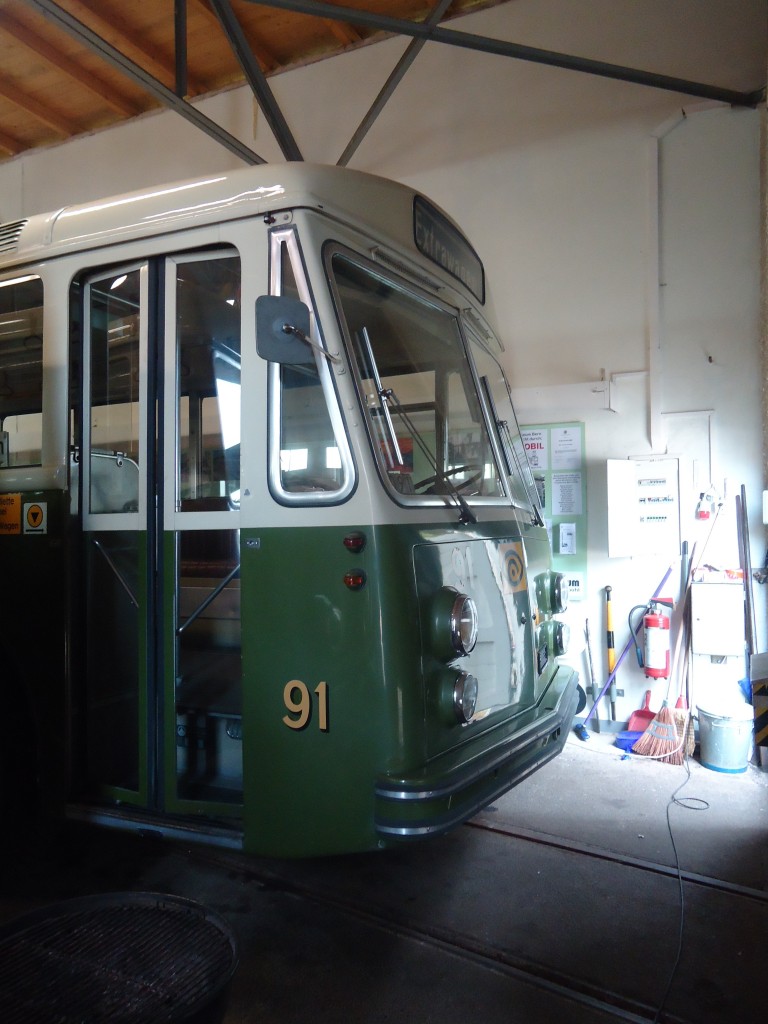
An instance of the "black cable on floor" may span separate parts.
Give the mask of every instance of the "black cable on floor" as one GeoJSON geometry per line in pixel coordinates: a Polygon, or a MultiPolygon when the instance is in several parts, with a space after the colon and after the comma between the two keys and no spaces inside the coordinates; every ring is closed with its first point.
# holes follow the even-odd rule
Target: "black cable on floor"
{"type": "Polygon", "coordinates": [[[710,806],[707,801],[700,798],[690,797],[679,799],[677,795],[690,781],[691,775],[688,755],[684,760],[686,777],[673,793],[668,802],[666,809],[666,820],[674,855],[678,881],[680,908],[680,915],[677,950],[675,958],[666,988],[653,1020],[653,1024],[659,1024],[665,1006],[678,970],[682,954],[685,917],[685,903],[683,881],[679,856],[670,819],[670,810],[675,804],[690,810],[707,810],[710,806]]]}

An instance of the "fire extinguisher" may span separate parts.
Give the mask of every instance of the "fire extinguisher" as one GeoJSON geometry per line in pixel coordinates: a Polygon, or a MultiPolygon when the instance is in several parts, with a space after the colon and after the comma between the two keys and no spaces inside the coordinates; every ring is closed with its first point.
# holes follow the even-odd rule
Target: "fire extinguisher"
{"type": "Polygon", "coordinates": [[[645,675],[650,678],[668,678],[670,674],[670,618],[666,613],[663,604],[652,602],[648,607],[643,619],[644,637],[644,665],[645,675]]]}
{"type": "Polygon", "coordinates": [[[671,620],[666,611],[667,601],[654,601],[646,606],[636,606],[630,613],[630,628],[635,640],[636,652],[639,666],[644,669],[645,675],[650,678],[668,678],[670,674],[670,634],[671,620]],[[644,632],[644,639],[642,652],[638,641],[639,624],[633,628],[631,624],[632,617],[639,607],[643,609],[642,627],[644,632]]]}

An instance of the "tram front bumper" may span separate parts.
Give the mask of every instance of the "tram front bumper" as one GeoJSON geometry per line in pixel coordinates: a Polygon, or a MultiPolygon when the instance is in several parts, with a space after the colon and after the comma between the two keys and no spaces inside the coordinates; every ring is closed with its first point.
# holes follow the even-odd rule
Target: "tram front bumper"
{"type": "Polygon", "coordinates": [[[561,752],[566,742],[576,711],[578,699],[578,673],[561,665],[538,707],[532,710],[531,720],[498,740],[486,733],[487,746],[482,752],[453,764],[445,764],[445,758],[438,758],[420,776],[380,779],[375,788],[376,804],[375,828],[382,840],[409,839],[444,833],[467,820],[505,792],[519,783],[561,752]],[[552,707],[552,687],[558,698],[552,707]]]}

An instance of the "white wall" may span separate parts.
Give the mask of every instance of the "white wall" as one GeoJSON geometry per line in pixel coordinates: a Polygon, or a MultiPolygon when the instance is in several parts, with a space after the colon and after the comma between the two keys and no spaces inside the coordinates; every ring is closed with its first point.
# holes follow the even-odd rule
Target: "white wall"
{"type": "MultiPolygon", "coordinates": [[[[426,191],[462,224],[487,264],[490,312],[507,344],[507,369],[515,387],[521,422],[579,419],[585,421],[588,464],[589,557],[587,599],[570,609],[574,661],[583,668],[583,630],[586,617],[597,640],[597,679],[606,678],[602,646],[605,585],[612,585],[618,650],[624,645],[626,611],[649,597],[669,559],[608,559],[605,460],[665,451],[682,456],[686,466],[682,533],[691,544],[700,539],[690,493],[709,482],[732,493],[706,553],[708,562],[736,565],[733,490],[747,486],[753,561],[762,565],[766,545],[761,520],[762,458],[759,312],[759,114],[727,107],[704,109],[678,95],[429,43],[351,162],[353,166],[402,180],[426,191]],[[653,266],[655,228],[659,228],[661,286],[656,290],[653,266]],[[654,138],[658,134],[659,201],[654,193],[654,138]],[[659,329],[648,351],[658,301],[659,329]]],[[[748,19],[762,26],[762,3],[749,1],[709,18],[696,0],[657,5],[677,39],[661,40],[645,5],[627,1],[618,20],[614,0],[592,0],[579,6],[579,16],[563,18],[563,0],[521,0],[461,20],[455,27],[626,64],[638,64],[644,48],[654,50],[658,71],[713,82],[728,65],[727,84],[744,89],[755,86],[738,49],[748,19]]],[[[145,116],[132,124],[0,164],[0,214],[4,220],[154,183],[239,166],[241,162],[172,113],[145,116]]],[[[396,38],[269,80],[306,160],[335,162],[406,43],[396,38]]],[[[280,160],[279,150],[247,90],[233,90],[200,104],[203,111],[268,159],[280,160]]],[[[629,660],[618,682],[628,692],[617,713],[624,720],[638,704],[646,682],[629,660]]],[[[766,648],[764,600],[759,594],[760,646],[766,648]]],[[[656,709],[664,687],[656,684],[653,705],[656,709]]]]}

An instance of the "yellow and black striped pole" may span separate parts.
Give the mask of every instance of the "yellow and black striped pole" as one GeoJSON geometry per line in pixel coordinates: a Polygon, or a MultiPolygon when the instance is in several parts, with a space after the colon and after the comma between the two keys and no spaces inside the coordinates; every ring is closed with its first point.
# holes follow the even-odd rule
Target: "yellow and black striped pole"
{"type": "MultiPolygon", "coordinates": [[[[615,644],[612,615],[611,586],[605,586],[606,602],[606,634],[608,671],[609,677],[614,671],[616,662],[615,651],[615,644]]],[[[616,686],[614,679],[609,688],[611,708],[611,716],[612,720],[616,721],[616,686]]]]}

